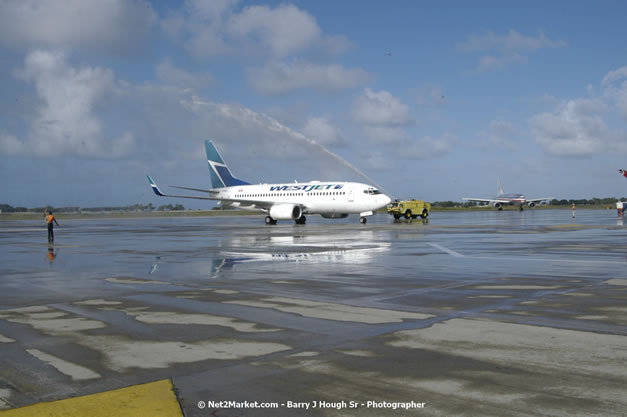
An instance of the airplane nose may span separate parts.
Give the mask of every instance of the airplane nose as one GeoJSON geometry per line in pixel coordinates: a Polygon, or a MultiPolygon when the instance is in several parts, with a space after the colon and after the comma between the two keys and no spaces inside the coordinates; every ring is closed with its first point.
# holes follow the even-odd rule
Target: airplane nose
{"type": "Polygon", "coordinates": [[[382,204],[385,206],[387,206],[392,200],[388,195],[384,194],[382,197],[382,204]]]}

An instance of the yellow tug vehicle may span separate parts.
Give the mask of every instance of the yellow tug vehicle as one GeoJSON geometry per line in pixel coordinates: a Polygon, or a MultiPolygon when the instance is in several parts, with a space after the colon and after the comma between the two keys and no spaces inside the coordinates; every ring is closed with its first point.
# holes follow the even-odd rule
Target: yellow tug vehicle
{"type": "Polygon", "coordinates": [[[396,200],[387,205],[387,212],[395,217],[395,219],[399,219],[403,217],[407,219],[415,219],[418,217],[427,218],[431,209],[431,204],[422,200],[414,200],[400,201],[396,200]]]}

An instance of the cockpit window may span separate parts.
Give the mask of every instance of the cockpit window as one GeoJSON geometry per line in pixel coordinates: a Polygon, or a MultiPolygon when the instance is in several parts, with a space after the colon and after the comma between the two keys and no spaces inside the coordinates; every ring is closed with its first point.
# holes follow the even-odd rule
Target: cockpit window
{"type": "Polygon", "coordinates": [[[368,188],[363,191],[363,193],[371,195],[377,195],[382,193],[378,190],[374,188],[368,188]]]}

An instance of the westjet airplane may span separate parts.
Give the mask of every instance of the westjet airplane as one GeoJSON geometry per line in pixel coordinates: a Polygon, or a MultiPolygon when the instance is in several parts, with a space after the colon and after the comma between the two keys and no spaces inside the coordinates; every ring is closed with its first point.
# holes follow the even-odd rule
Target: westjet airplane
{"type": "Polygon", "coordinates": [[[463,200],[469,201],[489,203],[499,210],[503,210],[503,205],[507,204],[518,205],[521,211],[523,210],[523,205],[527,204],[531,208],[535,207],[536,204],[546,200],[552,200],[553,197],[542,198],[526,199],[523,194],[504,194],[501,185],[500,179],[499,177],[497,182],[498,188],[498,195],[494,199],[472,198],[463,198],[463,200]]]}
{"type": "Polygon", "coordinates": [[[234,177],[212,142],[207,139],[205,145],[211,178],[212,188],[207,190],[187,187],[173,186],[180,189],[208,193],[209,197],[163,194],[149,175],[148,179],[153,190],[158,196],[212,200],[219,200],[222,208],[235,208],[247,210],[266,212],[265,223],[271,225],[276,224],[277,220],[294,220],[296,224],[305,224],[307,214],[319,214],[325,218],[344,218],[351,214],[360,214],[360,223],[366,223],[366,217],[373,215],[375,211],[391,202],[391,198],[371,186],[359,183],[334,181],[330,182],[311,181],[304,183],[257,184],[253,185],[234,177]]]}

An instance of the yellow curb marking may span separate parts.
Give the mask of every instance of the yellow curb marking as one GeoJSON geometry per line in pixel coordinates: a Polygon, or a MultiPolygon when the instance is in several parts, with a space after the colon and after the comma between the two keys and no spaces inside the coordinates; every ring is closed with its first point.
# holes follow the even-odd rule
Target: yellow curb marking
{"type": "Polygon", "coordinates": [[[106,417],[131,416],[138,417],[171,417],[175,416],[182,417],[182,413],[174,392],[172,382],[168,379],[90,395],[51,402],[44,402],[16,409],[0,411],[1,417],[71,417],[75,416],[106,417]]]}

